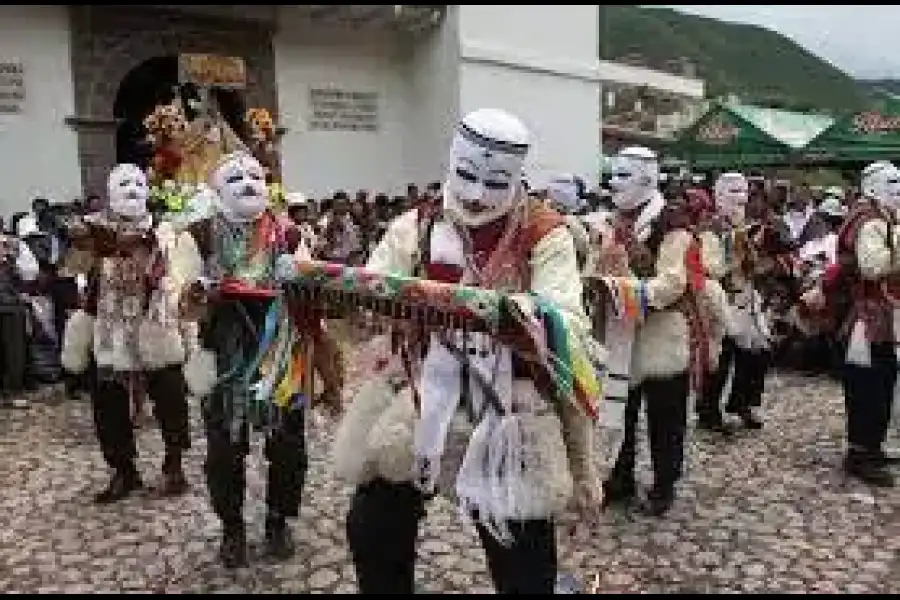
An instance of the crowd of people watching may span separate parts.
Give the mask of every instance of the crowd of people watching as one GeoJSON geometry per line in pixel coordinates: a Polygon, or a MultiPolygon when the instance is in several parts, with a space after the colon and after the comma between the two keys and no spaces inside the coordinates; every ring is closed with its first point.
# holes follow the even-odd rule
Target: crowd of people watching
{"type": "MultiPolygon", "coordinates": [[[[69,245],[67,225],[71,219],[103,208],[103,201],[98,195],[65,203],[55,203],[43,198],[33,199],[30,212],[15,213],[7,220],[0,219],[0,341],[0,407],[23,407],[27,405],[26,392],[65,381],[70,393],[83,387],[84,382],[65,376],[60,367],[60,347],[68,312],[77,307],[86,282],[68,272],[65,261],[69,245]]],[[[423,188],[410,183],[405,196],[391,196],[360,190],[353,196],[344,191],[316,200],[299,193],[287,194],[283,209],[295,224],[316,258],[355,265],[362,263],[392,218],[420,203],[434,201],[440,194],[440,184],[433,183],[423,188]]]]}

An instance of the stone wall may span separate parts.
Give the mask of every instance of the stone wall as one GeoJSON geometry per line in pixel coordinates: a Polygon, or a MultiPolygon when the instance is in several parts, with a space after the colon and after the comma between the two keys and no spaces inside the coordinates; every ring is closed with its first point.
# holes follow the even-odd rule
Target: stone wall
{"type": "Polygon", "coordinates": [[[271,26],[265,23],[201,17],[168,10],[139,7],[86,5],[71,7],[72,49],[76,114],[72,124],[78,131],[83,190],[87,193],[101,193],[105,188],[106,173],[115,162],[115,143],[116,127],[113,110],[119,84],[129,71],[150,58],[183,53],[207,53],[243,57],[247,67],[247,105],[269,108],[277,122],[277,96],[271,26]]]}

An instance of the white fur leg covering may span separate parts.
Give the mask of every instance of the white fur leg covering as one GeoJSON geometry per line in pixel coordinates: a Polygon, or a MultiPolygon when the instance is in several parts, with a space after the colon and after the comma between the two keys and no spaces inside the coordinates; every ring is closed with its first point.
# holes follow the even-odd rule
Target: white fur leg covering
{"type": "Polygon", "coordinates": [[[145,319],[139,326],[138,348],[142,366],[150,370],[154,370],[183,363],[185,359],[185,346],[177,324],[167,327],[153,320],[145,319]]]}
{"type": "Polygon", "coordinates": [[[216,356],[212,351],[205,349],[200,349],[192,354],[184,365],[183,372],[187,387],[191,395],[200,398],[208,396],[212,391],[218,376],[216,356]]]}
{"type": "Polygon", "coordinates": [[[61,353],[61,365],[66,372],[73,374],[80,374],[85,372],[90,364],[93,338],[94,318],[81,309],[72,313],[66,323],[61,353]]]}
{"type": "Polygon", "coordinates": [[[392,412],[392,403],[399,398],[407,399],[406,394],[398,394],[393,387],[385,378],[377,377],[364,383],[348,406],[336,432],[332,448],[333,473],[350,485],[360,485],[369,481],[381,474],[377,471],[384,461],[375,456],[373,449],[370,440],[376,441],[376,446],[381,446],[382,435],[386,434],[387,423],[383,422],[377,429],[384,432],[376,435],[377,440],[372,440],[372,432],[384,416],[392,412]]]}
{"type": "Polygon", "coordinates": [[[416,415],[414,405],[407,388],[403,393],[396,394],[387,409],[375,423],[368,435],[368,446],[376,465],[375,472],[381,477],[391,482],[398,483],[410,482],[415,476],[415,465],[414,436],[416,415]]]}

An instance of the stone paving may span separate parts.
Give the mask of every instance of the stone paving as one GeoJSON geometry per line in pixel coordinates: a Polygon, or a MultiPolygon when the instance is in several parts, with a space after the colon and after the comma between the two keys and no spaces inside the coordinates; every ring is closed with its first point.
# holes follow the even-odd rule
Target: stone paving
{"type": "MultiPolygon", "coordinates": [[[[623,513],[608,513],[591,540],[574,541],[561,531],[562,568],[585,579],[599,578],[601,592],[651,592],[674,593],[745,592],[900,593],[900,490],[874,491],[846,480],[839,468],[842,444],[842,410],[839,388],[831,382],[783,375],[770,379],[767,392],[768,422],[764,431],[742,434],[730,442],[692,435],[688,471],[675,509],[662,521],[623,513]]],[[[90,494],[104,484],[106,476],[93,436],[87,402],[58,400],[36,402],[27,410],[0,410],[0,593],[207,592],[227,593],[352,592],[356,589],[342,530],[348,492],[328,475],[328,445],[332,426],[310,425],[311,470],[302,515],[294,527],[300,551],[294,560],[277,566],[256,559],[252,567],[229,574],[216,563],[218,525],[209,510],[200,471],[205,446],[195,420],[195,444],[187,459],[191,493],[171,502],[136,496],[110,508],[91,505],[90,494]]],[[[423,592],[490,593],[489,582],[472,527],[459,521],[451,505],[435,503],[424,527],[418,573],[423,592]]],[[[253,543],[262,536],[263,495],[259,451],[250,460],[251,479],[246,511],[253,543]]],[[[162,452],[157,430],[146,426],[140,433],[141,466],[146,480],[154,479],[162,452]]]]}

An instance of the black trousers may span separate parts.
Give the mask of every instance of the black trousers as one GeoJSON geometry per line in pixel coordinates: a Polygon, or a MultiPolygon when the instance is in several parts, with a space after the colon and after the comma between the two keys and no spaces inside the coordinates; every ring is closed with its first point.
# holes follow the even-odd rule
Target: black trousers
{"type": "Polygon", "coordinates": [[[843,376],[848,444],[852,450],[868,452],[880,452],[889,428],[895,386],[897,379],[897,362],[893,343],[871,345],[871,365],[864,367],[845,363],[843,376]]]}
{"type": "MultiPolygon", "coordinates": [[[[95,431],[105,460],[114,470],[133,471],[137,454],[134,430],[131,415],[130,391],[125,384],[113,375],[93,366],[91,374],[91,396],[95,431]]],[[[170,464],[171,457],[178,456],[191,445],[185,384],[180,364],[147,373],[147,391],[154,405],[154,414],[159,424],[166,450],[166,465],[170,464]]]]}
{"type": "MultiPolygon", "coordinates": [[[[245,419],[238,427],[238,435],[233,435],[233,406],[237,395],[247,393],[240,382],[221,384],[203,403],[203,414],[207,440],[207,454],[205,472],[212,508],[225,527],[237,527],[243,524],[243,508],[246,485],[246,471],[245,460],[250,451],[249,426],[245,419]]],[[[278,412],[276,423],[271,424],[265,443],[265,455],[268,461],[266,504],[270,515],[277,518],[292,518],[298,516],[308,463],[305,435],[305,411],[301,407],[278,412]]],[[[249,328],[246,319],[250,318],[257,332],[261,330],[267,304],[260,302],[244,302],[241,309],[234,303],[225,303],[215,306],[201,333],[205,347],[215,352],[220,372],[226,372],[238,361],[246,361],[256,352],[258,344],[256,333],[249,328]]]]}
{"type": "Polygon", "coordinates": [[[731,367],[734,362],[736,344],[729,338],[725,338],[722,343],[722,348],[718,363],[717,368],[706,376],[703,383],[703,388],[697,396],[695,404],[695,411],[698,418],[701,422],[710,423],[720,422],[722,418],[721,400],[731,367]]]}
{"type": "Polygon", "coordinates": [[[770,354],[765,351],[752,351],[743,349],[737,346],[732,339],[726,338],[723,342],[722,350],[717,368],[706,377],[702,391],[697,397],[695,409],[698,419],[707,422],[715,422],[721,419],[721,400],[731,367],[734,366],[734,374],[731,388],[725,410],[733,414],[745,414],[752,408],[761,407],[766,377],[770,364],[770,354]]]}
{"type": "Polygon", "coordinates": [[[747,350],[735,346],[734,351],[734,373],[731,392],[725,409],[728,413],[741,415],[748,414],[753,408],[761,407],[765,384],[765,379],[770,363],[769,352],[759,350],[747,350]]]}
{"type": "Polygon", "coordinates": [[[26,384],[27,358],[27,347],[28,341],[26,335],[27,321],[29,314],[27,306],[21,303],[5,303],[0,306],[0,391],[7,393],[16,393],[22,391],[26,384]]]}
{"type": "Polygon", "coordinates": [[[685,373],[673,377],[644,380],[638,387],[630,390],[625,410],[624,437],[611,477],[611,486],[618,489],[635,488],[635,467],[637,451],[637,427],[642,401],[646,401],[647,426],[655,489],[665,492],[671,492],[683,473],[684,446],[687,418],[687,401],[689,393],[689,376],[685,373]]]}
{"type": "Polygon", "coordinates": [[[61,347],[65,328],[69,311],[76,309],[78,305],[78,287],[75,277],[65,277],[53,276],[49,285],[48,294],[52,301],[54,314],[54,326],[58,342],[61,347]]]}
{"type": "MultiPolygon", "coordinates": [[[[361,594],[413,594],[419,524],[426,513],[426,498],[411,484],[398,484],[379,479],[358,487],[352,499],[346,523],[347,538],[361,594]]],[[[557,549],[554,524],[550,519],[508,523],[513,540],[509,546],[501,545],[482,525],[476,525],[496,592],[503,594],[554,594],[557,569],[557,549]]]]}

